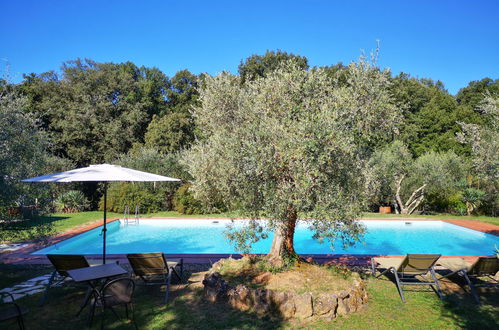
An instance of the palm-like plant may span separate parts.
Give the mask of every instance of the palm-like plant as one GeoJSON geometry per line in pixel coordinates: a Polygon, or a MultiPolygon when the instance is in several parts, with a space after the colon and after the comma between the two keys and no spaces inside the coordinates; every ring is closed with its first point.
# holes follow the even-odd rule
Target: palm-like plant
{"type": "Polygon", "coordinates": [[[64,213],[72,213],[79,212],[84,210],[88,207],[89,203],[87,199],[84,194],[80,191],[74,190],[70,190],[58,196],[55,202],[57,210],[64,213]]]}
{"type": "Polygon", "coordinates": [[[469,187],[465,189],[464,189],[462,193],[462,199],[463,201],[466,205],[467,210],[467,214],[468,216],[477,208],[482,204],[483,199],[485,196],[485,192],[474,188],[469,187]]]}

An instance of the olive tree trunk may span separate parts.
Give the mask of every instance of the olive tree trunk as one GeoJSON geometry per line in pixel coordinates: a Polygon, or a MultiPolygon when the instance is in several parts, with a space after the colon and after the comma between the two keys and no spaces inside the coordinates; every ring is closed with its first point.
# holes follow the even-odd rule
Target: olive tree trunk
{"type": "Polygon", "coordinates": [[[403,201],[400,194],[402,182],[406,176],[402,175],[396,180],[396,191],[395,195],[396,207],[396,214],[412,214],[419,206],[424,199],[424,195],[426,184],[424,184],[416,189],[405,203],[403,201]]]}
{"type": "Polygon", "coordinates": [[[297,219],[297,214],[296,210],[292,207],[288,207],[286,214],[286,220],[281,223],[275,231],[273,240],[271,248],[268,254],[269,262],[276,266],[282,266],[285,262],[284,257],[293,258],[297,258],[297,255],[294,249],[294,236],[297,219]]]}

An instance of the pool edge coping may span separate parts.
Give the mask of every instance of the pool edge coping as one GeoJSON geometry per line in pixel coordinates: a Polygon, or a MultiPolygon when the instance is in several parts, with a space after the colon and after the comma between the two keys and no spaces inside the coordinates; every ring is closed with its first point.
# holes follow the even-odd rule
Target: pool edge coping
{"type": "MultiPolygon", "coordinates": [[[[59,234],[51,238],[44,242],[27,243],[27,245],[14,251],[0,253],[0,262],[7,263],[38,263],[45,264],[48,260],[45,255],[32,255],[31,253],[89,231],[102,225],[103,219],[101,219],[59,234]]],[[[414,218],[402,217],[392,218],[362,218],[359,220],[368,221],[440,221],[492,235],[499,236],[499,226],[482,222],[478,220],[446,219],[414,218]]],[[[338,260],[351,258],[357,260],[374,257],[401,257],[398,255],[374,255],[352,254],[304,254],[303,257],[310,257],[316,260],[325,259],[338,260]]],[[[211,262],[210,258],[214,259],[232,256],[240,256],[240,254],[165,254],[167,257],[176,258],[181,255],[183,258],[206,259],[211,262]]],[[[230,220],[233,218],[216,217],[194,218],[168,217],[152,217],[142,219],[193,220],[230,220]]],[[[116,255],[109,255],[110,259],[114,258],[123,259],[125,254],[118,254],[116,255]]],[[[451,257],[460,257],[464,259],[475,258],[479,256],[448,256],[451,257]]],[[[120,220],[120,218],[107,219],[107,224],[120,220]]],[[[87,255],[91,259],[99,255],[87,255]]]]}

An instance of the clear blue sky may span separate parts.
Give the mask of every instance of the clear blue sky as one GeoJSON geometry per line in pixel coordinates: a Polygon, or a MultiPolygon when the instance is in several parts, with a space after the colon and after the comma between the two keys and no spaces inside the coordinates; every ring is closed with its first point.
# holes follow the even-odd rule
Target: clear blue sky
{"type": "MultiPolygon", "coordinates": [[[[194,73],[206,72],[216,74],[224,69],[235,73],[240,61],[251,55],[278,49],[306,56],[312,66],[329,65],[339,62],[348,63],[357,59],[363,49],[367,52],[376,47],[376,40],[380,39],[381,49],[380,66],[391,68],[394,73],[402,71],[421,78],[426,77],[443,81],[448,90],[453,94],[470,81],[486,77],[499,78],[499,0],[409,1],[328,1],[324,0],[294,1],[249,0],[245,1],[147,1],[47,0],[43,1],[11,0],[0,0],[0,59],[9,59],[12,81],[20,81],[23,73],[58,70],[62,62],[80,57],[105,62],[131,61],[138,65],[155,66],[170,76],[185,67],[194,73]]],[[[5,60],[0,60],[1,69],[5,68],[5,60]]]]}

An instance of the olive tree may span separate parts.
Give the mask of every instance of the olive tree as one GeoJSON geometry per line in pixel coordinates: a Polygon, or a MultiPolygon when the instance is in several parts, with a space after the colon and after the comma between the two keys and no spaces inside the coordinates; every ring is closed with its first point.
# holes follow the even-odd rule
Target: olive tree
{"type": "Polygon", "coordinates": [[[478,186],[487,192],[487,196],[486,200],[493,214],[496,214],[499,204],[498,193],[499,189],[499,98],[497,95],[487,94],[478,109],[482,113],[487,117],[486,123],[481,126],[473,124],[460,123],[464,132],[458,135],[458,141],[469,144],[472,150],[472,167],[474,173],[478,179],[478,186]]]}
{"type": "Polygon", "coordinates": [[[229,231],[228,236],[240,251],[248,251],[252,243],[266,237],[268,232],[274,232],[273,242],[268,256],[271,263],[282,266],[287,257],[297,258],[293,243],[295,228],[298,221],[304,220],[314,233],[314,238],[320,241],[328,240],[331,246],[336,239],[342,239],[344,244],[354,244],[363,232],[363,227],[356,221],[360,216],[364,188],[363,165],[373,147],[393,132],[394,123],[398,117],[398,111],[387,92],[388,74],[365,61],[349,64],[349,85],[340,87],[324,69],[306,71],[290,61],[263,79],[252,80],[241,86],[238,77],[224,72],[215,77],[208,77],[200,94],[200,105],[194,109],[195,120],[202,135],[185,155],[184,161],[194,179],[192,188],[196,197],[208,202],[221,202],[230,208],[238,210],[251,219],[245,227],[229,231]]]}
{"type": "Polygon", "coordinates": [[[38,121],[30,114],[25,112],[26,100],[15,92],[14,85],[6,84],[0,84],[0,202],[0,206],[7,206],[16,203],[20,204],[33,203],[34,201],[35,192],[41,192],[40,188],[29,185],[20,182],[21,179],[36,175],[42,171],[45,165],[46,156],[45,149],[47,145],[47,141],[43,133],[38,129],[38,121]]]}
{"type": "Polygon", "coordinates": [[[451,191],[458,186],[459,179],[464,178],[465,168],[462,159],[452,152],[441,153],[429,152],[415,159],[414,160],[407,146],[400,141],[395,141],[389,145],[375,152],[368,165],[371,175],[370,193],[372,194],[372,201],[376,203],[389,203],[394,205],[396,213],[405,214],[410,214],[416,211],[429,193],[440,194],[451,191]]]}

